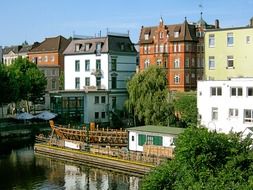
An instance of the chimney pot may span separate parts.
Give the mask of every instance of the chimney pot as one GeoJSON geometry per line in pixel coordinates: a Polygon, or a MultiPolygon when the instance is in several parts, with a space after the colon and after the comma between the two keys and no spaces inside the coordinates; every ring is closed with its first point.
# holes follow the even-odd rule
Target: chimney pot
{"type": "Polygon", "coordinates": [[[215,21],[215,27],[216,29],[220,28],[219,24],[219,20],[217,18],[215,21]]]}

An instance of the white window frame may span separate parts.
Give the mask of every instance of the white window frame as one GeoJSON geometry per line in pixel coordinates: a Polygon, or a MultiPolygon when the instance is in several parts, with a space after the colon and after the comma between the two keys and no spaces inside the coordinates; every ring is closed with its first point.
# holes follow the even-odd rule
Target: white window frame
{"type": "Polygon", "coordinates": [[[144,38],[145,40],[149,40],[149,34],[147,32],[145,35],[144,33],[144,38]]]}
{"type": "Polygon", "coordinates": [[[252,123],[253,121],[253,110],[251,109],[244,109],[243,122],[246,123],[252,123]]]}
{"type": "Polygon", "coordinates": [[[209,56],[208,62],[209,68],[209,70],[215,69],[215,56],[209,56]]]}
{"type": "Polygon", "coordinates": [[[178,74],[174,76],[174,84],[180,84],[180,75],[178,74]]]}
{"type": "Polygon", "coordinates": [[[209,48],[211,48],[215,47],[215,34],[209,34],[209,48]]]}
{"type": "Polygon", "coordinates": [[[253,96],[253,87],[247,87],[246,91],[247,89],[246,93],[247,91],[247,96],[253,96]]]}
{"type": "Polygon", "coordinates": [[[211,120],[213,121],[214,120],[218,120],[218,108],[216,107],[212,107],[211,112],[211,120]]]}
{"type": "Polygon", "coordinates": [[[228,56],[227,57],[227,69],[233,69],[234,67],[234,56],[230,55],[228,56]]]}
{"type": "Polygon", "coordinates": [[[229,118],[237,118],[239,113],[238,109],[236,108],[229,108],[229,110],[228,114],[229,118]]]}
{"type": "Polygon", "coordinates": [[[241,87],[231,87],[230,90],[230,96],[243,96],[243,88],[241,87]]]}
{"type": "Polygon", "coordinates": [[[232,32],[228,32],[230,33],[227,33],[227,46],[230,47],[234,45],[234,36],[232,32]]]}
{"type": "Polygon", "coordinates": [[[174,61],[174,68],[178,69],[179,67],[180,69],[180,58],[175,58],[174,61]]]}
{"type": "Polygon", "coordinates": [[[222,87],[218,87],[220,86],[216,87],[210,87],[210,95],[213,96],[222,96],[222,87]]]}
{"type": "Polygon", "coordinates": [[[144,69],[148,68],[150,64],[150,60],[148,59],[147,58],[144,62],[144,69]]]}

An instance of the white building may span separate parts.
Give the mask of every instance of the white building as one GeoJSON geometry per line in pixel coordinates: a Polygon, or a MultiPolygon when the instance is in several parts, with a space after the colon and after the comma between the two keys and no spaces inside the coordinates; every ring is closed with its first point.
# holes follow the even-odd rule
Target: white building
{"type": "Polygon", "coordinates": [[[128,134],[128,146],[130,151],[139,151],[143,152],[144,150],[144,145],[153,145],[165,147],[173,147],[174,145],[175,140],[179,134],[183,132],[185,130],[181,128],[168,127],[162,126],[142,126],[140,127],[136,127],[128,128],[129,133],[128,134]]]}
{"type": "Polygon", "coordinates": [[[199,116],[200,124],[206,127],[210,130],[215,130],[219,132],[229,133],[230,131],[237,132],[243,132],[253,126],[253,78],[232,78],[231,80],[225,81],[198,81],[197,94],[197,104],[199,116]]]}
{"type": "Polygon", "coordinates": [[[87,119],[87,113],[95,115],[96,112],[101,113],[96,117],[95,122],[98,121],[102,118],[102,112],[106,112],[107,117],[111,113],[115,113],[124,108],[124,103],[127,98],[126,82],[135,73],[137,53],[128,35],[122,34],[109,34],[105,37],[100,37],[80,39],[74,39],[69,45],[64,52],[64,87],[65,91],[74,90],[83,94],[82,90],[86,93],[85,97],[89,99],[89,101],[84,100],[84,123],[94,122],[91,118],[87,119]],[[97,105],[91,107],[87,104],[91,102],[93,103],[99,101],[97,105]],[[106,104],[101,99],[106,92],[106,104]],[[100,96],[97,98],[94,96],[100,96]]]}

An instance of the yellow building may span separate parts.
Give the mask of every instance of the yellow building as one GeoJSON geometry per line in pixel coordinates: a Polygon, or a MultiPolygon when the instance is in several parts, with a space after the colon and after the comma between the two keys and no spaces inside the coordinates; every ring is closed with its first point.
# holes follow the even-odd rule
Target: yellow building
{"type": "Polygon", "coordinates": [[[249,25],[244,27],[224,28],[207,30],[205,34],[205,80],[225,80],[229,79],[233,77],[253,77],[253,17],[251,17],[249,25]]]}

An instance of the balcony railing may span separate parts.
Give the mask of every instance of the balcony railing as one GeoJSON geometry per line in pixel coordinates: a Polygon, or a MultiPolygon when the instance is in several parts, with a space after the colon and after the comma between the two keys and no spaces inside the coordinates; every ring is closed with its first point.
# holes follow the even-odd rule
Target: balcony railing
{"type": "Polygon", "coordinates": [[[103,71],[100,69],[93,69],[91,72],[91,74],[96,76],[97,77],[101,77],[103,75],[103,71]]]}

